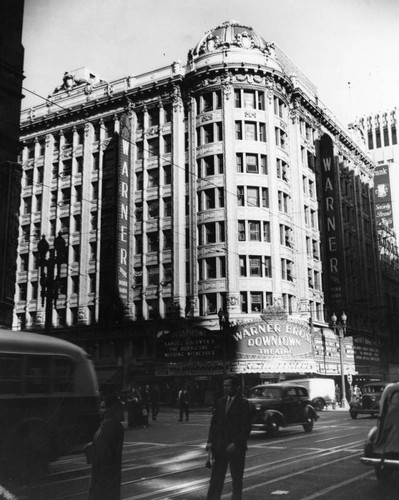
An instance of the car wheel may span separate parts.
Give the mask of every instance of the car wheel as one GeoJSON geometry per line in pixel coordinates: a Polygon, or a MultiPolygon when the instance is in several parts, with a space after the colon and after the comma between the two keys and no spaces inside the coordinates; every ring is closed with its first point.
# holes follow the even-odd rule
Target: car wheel
{"type": "Polygon", "coordinates": [[[386,481],[390,479],[394,470],[387,468],[379,466],[378,465],[375,469],[376,476],[379,481],[386,481]]]}
{"type": "Polygon", "coordinates": [[[316,411],[321,411],[324,409],[325,405],[325,403],[323,399],[319,398],[315,400],[314,400],[312,404],[312,405],[316,411]]]}
{"type": "Polygon", "coordinates": [[[314,418],[310,416],[308,416],[306,420],[307,420],[307,423],[303,425],[304,431],[307,432],[311,432],[313,430],[314,422],[314,418]]]}
{"type": "Polygon", "coordinates": [[[277,437],[279,434],[279,427],[275,419],[273,418],[268,422],[267,427],[267,432],[268,436],[273,437],[277,437]]]}
{"type": "Polygon", "coordinates": [[[356,419],[358,415],[356,411],[352,410],[350,410],[350,415],[352,419],[356,419]]]}

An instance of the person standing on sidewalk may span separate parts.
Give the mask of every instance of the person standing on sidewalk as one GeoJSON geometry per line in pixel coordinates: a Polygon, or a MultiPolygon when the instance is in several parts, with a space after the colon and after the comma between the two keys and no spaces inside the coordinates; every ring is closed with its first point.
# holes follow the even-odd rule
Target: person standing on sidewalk
{"type": "Polygon", "coordinates": [[[224,396],[216,401],[213,415],[211,421],[206,449],[212,453],[213,462],[207,500],[219,500],[221,497],[228,465],[230,466],[230,472],[232,479],[232,500],[242,500],[243,477],[248,438],[251,430],[251,414],[249,401],[241,396],[239,380],[232,376],[226,378],[223,385],[224,396]]]}
{"type": "Polygon", "coordinates": [[[124,410],[121,401],[116,397],[109,397],[105,399],[105,411],[101,424],[94,437],[92,442],[85,446],[85,450],[88,463],[91,463],[91,478],[89,492],[89,500],[120,500],[122,452],[124,435],[124,429],[121,422],[124,420],[124,410]]]}
{"type": "Polygon", "coordinates": [[[340,389],[337,383],[335,386],[335,393],[336,403],[339,407],[341,404],[341,394],[340,389]]]}
{"type": "Polygon", "coordinates": [[[178,394],[179,406],[179,422],[183,422],[183,415],[185,415],[185,418],[187,422],[189,419],[189,393],[187,389],[182,387],[178,394]]]}

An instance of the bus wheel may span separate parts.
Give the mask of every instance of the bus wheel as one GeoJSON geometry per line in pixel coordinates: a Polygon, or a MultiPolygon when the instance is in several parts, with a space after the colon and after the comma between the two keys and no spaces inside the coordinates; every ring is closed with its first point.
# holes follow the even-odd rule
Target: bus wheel
{"type": "Polygon", "coordinates": [[[7,461],[8,473],[11,479],[22,484],[26,484],[39,479],[46,473],[51,454],[51,437],[45,424],[37,419],[24,423],[18,427],[11,433],[7,446],[7,461]]]}

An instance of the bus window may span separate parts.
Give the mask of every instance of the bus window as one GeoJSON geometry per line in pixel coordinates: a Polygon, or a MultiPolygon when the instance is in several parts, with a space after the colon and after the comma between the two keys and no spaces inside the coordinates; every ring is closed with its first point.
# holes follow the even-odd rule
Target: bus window
{"type": "Polygon", "coordinates": [[[29,355],[27,359],[26,378],[26,393],[36,394],[37,393],[50,393],[50,363],[51,359],[49,356],[29,355]]]}
{"type": "Polygon", "coordinates": [[[3,354],[0,357],[0,395],[5,394],[21,394],[22,384],[22,372],[23,358],[19,356],[3,354]]]}
{"type": "Polygon", "coordinates": [[[54,364],[53,391],[57,393],[71,393],[73,390],[73,385],[74,365],[71,359],[56,357],[54,360],[54,364]]]}

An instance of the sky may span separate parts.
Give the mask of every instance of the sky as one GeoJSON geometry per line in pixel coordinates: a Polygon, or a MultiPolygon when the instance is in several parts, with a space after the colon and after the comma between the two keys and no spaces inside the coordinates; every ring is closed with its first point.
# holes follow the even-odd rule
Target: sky
{"type": "Polygon", "coordinates": [[[61,83],[64,72],[87,66],[95,74],[109,81],[132,75],[138,75],[173,63],[179,59],[185,65],[189,49],[194,47],[207,31],[231,19],[251,27],[268,42],[274,42],[317,87],[320,100],[343,123],[348,123],[365,114],[390,109],[396,106],[399,100],[399,0],[67,0],[25,0],[23,43],[25,49],[23,110],[38,105],[61,83]]]}

